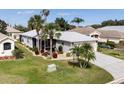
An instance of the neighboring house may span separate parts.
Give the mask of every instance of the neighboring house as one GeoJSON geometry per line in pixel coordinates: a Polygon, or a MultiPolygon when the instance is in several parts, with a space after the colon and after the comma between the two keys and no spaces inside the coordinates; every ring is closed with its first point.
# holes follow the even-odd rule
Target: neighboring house
{"type": "Polygon", "coordinates": [[[14,40],[12,38],[1,33],[0,34],[0,57],[8,56],[12,56],[12,52],[15,48],[14,40]]]}
{"type": "Polygon", "coordinates": [[[91,27],[78,27],[76,28],[75,28],[69,31],[79,32],[78,33],[89,36],[97,38],[99,38],[100,34],[98,31],[95,31],[97,30],[91,27]]]}
{"type": "Polygon", "coordinates": [[[107,27],[103,27],[96,30],[99,31],[101,33],[100,36],[99,42],[107,42],[107,40],[112,41],[116,43],[119,43],[119,41],[123,41],[124,39],[124,26],[105,26],[107,27]]]}
{"type": "Polygon", "coordinates": [[[18,30],[15,29],[15,28],[8,26],[7,25],[6,31],[8,34],[10,36],[15,40],[19,39],[19,36],[22,32],[18,30]]]}
{"type": "MultiPolygon", "coordinates": [[[[97,49],[97,39],[93,38],[89,36],[83,35],[79,33],[75,32],[67,31],[63,31],[62,33],[61,31],[61,36],[58,38],[54,38],[53,43],[53,47],[54,49],[58,49],[58,48],[60,45],[63,46],[63,51],[66,52],[70,50],[74,45],[75,44],[77,44],[90,43],[94,50],[95,52],[97,49]]],[[[29,31],[21,34],[20,37],[21,42],[27,46],[32,48],[37,47],[37,35],[36,30],[31,30],[33,31],[29,31]]],[[[46,47],[48,50],[50,46],[49,43],[49,39],[45,42],[48,42],[46,43],[46,47]]],[[[44,47],[44,43],[42,40],[41,45],[42,46],[44,47]]]]}

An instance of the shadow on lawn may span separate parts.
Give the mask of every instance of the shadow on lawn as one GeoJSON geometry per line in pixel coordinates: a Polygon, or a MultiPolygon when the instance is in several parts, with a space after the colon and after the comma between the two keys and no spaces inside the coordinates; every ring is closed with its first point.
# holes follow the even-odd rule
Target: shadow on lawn
{"type": "MultiPolygon", "coordinates": [[[[78,61],[76,60],[70,60],[69,62],[68,60],[68,64],[74,67],[79,67],[80,69],[80,65],[78,61]]],[[[84,68],[91,68],[91,65],[88,61],[87,65],[88,66],[84,68]]],[[[80,60],[80,61],[82,65],[83,68],[83,64],[86,62],[84,60],[80,60]]]]}

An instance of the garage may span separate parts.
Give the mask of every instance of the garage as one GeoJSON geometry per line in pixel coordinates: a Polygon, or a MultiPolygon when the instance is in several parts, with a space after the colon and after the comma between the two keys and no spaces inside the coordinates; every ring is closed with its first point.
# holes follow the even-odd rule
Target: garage
{"type": "Polygon", "coordinates": [[[62,46],[63,47],[63,51],[66,52],[67,52],[76,44],[78,44],[89,43],[92,47],[94,51],[97,51],[97,39],[92,37],[80,34],[80,33],[68,31],[64,31],[66,32],[61,32],[61,36],[57,39],[56,40],[56,48],[59,48],[57,47],[62,46]]]}

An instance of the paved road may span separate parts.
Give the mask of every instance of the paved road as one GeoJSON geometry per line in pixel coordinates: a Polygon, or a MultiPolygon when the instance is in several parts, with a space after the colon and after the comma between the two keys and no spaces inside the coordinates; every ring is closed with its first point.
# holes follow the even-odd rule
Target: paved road
{"type": "Polygon", "coordinates": [[[100,52],[96,52],[96,58],[95,62],[92,63],[104,69],[110,73],[111,73],[111,75],[115,78],[113,79],[118,79],[124,77],[124,60],[121,60],[117,58],[115,58],[111,56],[99,53],[100,52]]]}

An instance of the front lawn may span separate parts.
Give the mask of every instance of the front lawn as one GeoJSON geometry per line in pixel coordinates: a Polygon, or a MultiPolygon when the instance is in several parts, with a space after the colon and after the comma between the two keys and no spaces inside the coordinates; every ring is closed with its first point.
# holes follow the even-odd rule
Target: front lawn
{"type": "Polygon", "coordinates": [[[19,44],[16,46],[24,51],[25,58],[23,59],[16,60],[12,61],[1,61],[0,64],[0,83],[26,83],[33,84],[31,83],[38,84],[58,84],[69,84],[73,83],[77,84],[88,83],[106,83],[112,80],[113,80],[113,78],[109,73],[102,69],[94,65],[93,64],[91,68],[83,69],[81,69],[77,67],[74,68],[67,63],[69,62],[63,61],[55,61],[45,60],[40,57],[38,57],[32,56],[32,55],[26,48],[19,44]],[[47,68],[48,64],[52,64],[53,63],[57,65],[57,71],[55,72],[49,73],[47,72],[47,68]]]}

